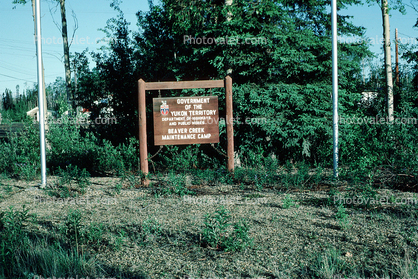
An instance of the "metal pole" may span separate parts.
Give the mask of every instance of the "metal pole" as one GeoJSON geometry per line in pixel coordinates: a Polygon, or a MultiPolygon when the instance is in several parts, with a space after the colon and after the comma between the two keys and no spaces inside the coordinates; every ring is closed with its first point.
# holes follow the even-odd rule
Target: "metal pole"
{"type": "Polygon", "coordinates": [[[333,112],[333,165],[334,177],[337,178],[338,176],[338,60],[337,37],[337,0],[331,0],[332,10],[332,90],[333,112]]]}
{"type": "Polygon", "coordinates": [[[45,121],[44,102],[44,98],[43,94],[44,88],[42,77],[43,68],[42,61],[42,41],[41,30],[40,7],[40,0],[36,0],[35,4],[36,16],[36,38],[37,60],[38,86],[38,105],[39,117],[40,139],[40,148],[41,170],[41,183],[40,187],[45,188],[47,183],[46,178],[46,165],[45,142],[45,121]]]}

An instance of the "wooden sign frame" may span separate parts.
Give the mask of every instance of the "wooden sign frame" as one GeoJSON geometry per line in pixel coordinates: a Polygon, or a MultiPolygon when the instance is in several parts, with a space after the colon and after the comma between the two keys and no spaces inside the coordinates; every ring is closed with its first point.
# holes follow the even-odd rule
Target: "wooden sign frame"
{"type": "MultiPolygon", "coordinates": [[[[230,172],[234,172],[234,148],[233,125],[233,113],[232,90],[232,79],[230,76],[226,76],[224,80],[212,80],[190,81],[162,82],[150,82],[146,83],[143,79],[138,80],[138,96],[139,118],[139,134],[140,156],[140,165],[142,173],[145,175],[149,174],[148,161],[147,143],[146,122],[146,105],[145,90],[159,90],[182,89],[207,88],[225,88],[226,100],[226,115],[227,149],[227,157],[228,155],[227,167],[230,172]]],[[[146,186],[149,183],[147,179],[143,182],[146,186]]]]}

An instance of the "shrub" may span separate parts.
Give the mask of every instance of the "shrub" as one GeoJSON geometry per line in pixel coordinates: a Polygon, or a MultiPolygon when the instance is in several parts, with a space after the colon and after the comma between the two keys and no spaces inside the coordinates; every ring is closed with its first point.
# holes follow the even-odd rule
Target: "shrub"
{"type": "Polygon", "coordinates": [[[231,224],[229,223],[231,217],[228,212],[223,206],[212,215],[207,214],[205,217],[204,224],[205,226],[202,232],[203,245],[209,246],[218,250],[231,251],[240,251],[253,244],[252,243],[253,239],[248,236],[249,228],[245,221],[240,221],[239,223],[231,224]],[[233,228],[231,232],[230,227],[232,224],[233,228]]]}
{"type": "Polygon", "coordinates": [[[6,139],[0,141],[0,159],[0,172],[10,176],[22,179],[33,180],[40,173],[40,159],[39,130],[36,125],[26,123],[23,131],[19,132],[19,134],[13,133],[6,139]]]}
{"type": "Polygon", "coordinates": [[[126,144],[121,144],[115,147],[109,140],[100,140],[90,132],[85,132],[80,126],[65,122],[59,125],[51,125],[47,137],[50,147],[48,154],[48,161],[50,169],[54,171],[59,168],[64,168],[69,165],[76,166],[81,169],[86,169],[89,173],[97,175],[110,174],[121,174],[124,170],[133,171],[138,168],[138,161],[137,142],[134,138],[130,138],[126,144]]]}
{"type": "Polygon", "coordinates": [[[52,189],[49,189],[49,194],[60,198],[64,198],[77,196],[86,192],[86,188],[91,184],[89,179],[90,175],[85,169],[80,169],[76,166],[72,166],[70,163],[64,170],[58,167],[57,174],[60,178],[52,187],[52,189]]]}
{"type": "Polygon", "coordinates": [[[155,194],[158,195],[168,196],[173,195],[177,195],[181,197],[185,196],[186,195],[191,195],[195,194],[194,192],[186,188],[186,175],[184,174],[177,174],[172,171],[170,171],[167,176],[167,180],[163,182],[161,187],[154,189],[155,194]]]}
{"type": "Polygon", "coordinates": [[[29,240],[26,231],[24,230],[25,222],[29,219],[28,211],[30,211],[23,206],[23,211],[15,211],[11,206],[8,211],[0,212],[0,263],[0,274],[8,278],[12,278],[16,275],[14,267],[16,258],[18,254],[22,251],[28,249],[28,242],[29,240]]]}

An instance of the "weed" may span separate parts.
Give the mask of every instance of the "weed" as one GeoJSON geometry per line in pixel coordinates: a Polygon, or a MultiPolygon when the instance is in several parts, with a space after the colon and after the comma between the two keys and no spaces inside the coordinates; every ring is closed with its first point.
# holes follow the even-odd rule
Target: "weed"
{"type": "Polygon", "coordinates": [[[291,207],[299,207],[292,198],[288,195],[286,195],[284,200],[283,201],[283,206],[281,206],[285,209],[287,209],[291,207]]]}
{"type": "Polygon", "coordinates": [[[6,188],[4,188],[7,194],[9,194],[13,192],[13,188],[9,185],[11,184],[6,184],[8,185],[4,187],[6,188]]]}
{"type": "Polygon", "coordinates": [[[222,207],[216,211],[214,215],[206,215],[204,223],[205,227],[202,234],[204,242],[210,246],[219,249],[221,244],[223,243],[227,233],[229,224],[228,225],[228,221],[230,217],[224,207],[222,207]]]}
{"type": "Polygon", "coordinates": [[[168,176],[168,181],[166,182],[170,185],[171,191],[172,193],[180,196],[181,197],[185,195],[189,194],[190,191],[185,187],[185,183],[186,177],[184,174],[175,174],[172,172],[170,172],[168,176]]]}
{"type": "MultiPolygon", "coordinates": [[[[331,188],[328,192],[327,206],[328,205],[334,205],[340,200],[341,194],[338,190],[336,190],[333,188],[331,188]]],[[[341,204],[342,202],[343,201],[338,202],[341,204]]]]}
{"type": "Polygon", "coordinates": [[[357,203],[357,207],[358,206],[369,208],[370,204],[375,202],[378,198],[377,196],[377,192],[373,187],[372,185],[368,183],[369,184],[361,184],[357,185],[354,189],[349,192],[348,197],[352,199],[353,200],[362,201],[357,203]]]}
{"type": "Polygon", "coordinates": [[[148,219],[144,221],[143,220],[140,236],[140,240],[141,244],[145,245],[147,242],[151,242],[156,240],[156,239],[162,235],[162,225],[155,219],[148,219]]]}
{"type": "Polygon", "coordinates": [[[255,183],[255,187],[257,191],[262,191],[263,188],[266,183],[267,178],[267,174],[265,175],[261,175],[259,176],[255,175],[255,180],[254,178],[255,183]]]}
{"type": "Polygon", "coordinates": [[[309,181],[309,167],[306,163],[301,163],[297,165],[295,165],[289,162],[285,163],[285,168],[281,176],[281,183],[286,187],[284,188],[289,189],[290,187],[301,188],[309,181]]]}
{"type": "Polygon", "coordinates": [[[19,252],[23,250],[27,249],[28,241],[27,233],[24,230],[24,223],[29,219],[28,208],[27,210],[24,205],[22,211],[15,211],[11,206],[8,211],[0,212],[0,232],[1,230],[0,239],[0,272],[13,278],[13,268],[15,259],[19,252]]]}
{"type": "Polygon", "coordinates": [[[186,195],[193,195],[196,193],[186,188],[186,182],[185,184],[186,176],[187,175],[181,174],[176,174],[173,172],[169,172],[167,176],[167,181],[164,183],[162,188],[156,189],[155,190],[154,194],[156,198],[160,197],[161,196],[166,196],[177,195],[181,197],[185,196],[186,195]]]}
{"type": "Polygon", "coordinates": [[[248,236],[249,228],[247,223],[243,220],[242,220],[238,223],[233,224],[233,229],[234,227],[232,234],[226,240],[225,247],[224,251],[240,251],[244,249],[248,246],[252,246],[253,242],[253,239],[248,236]]]}
{"type": "Polygon", "coordinates": [[[317,185],[321,182],[323,178],[323,174],[324,170],[323,167],[319,166],[317,166],[315,172],[314,176],[313,177],[313,183],[317,185]]]}
{"type": "Polygon", "coordinates": [[[129,189],[138,188],[141,184],[141,179],[134,175],[135,174],[130,174],[124,173],[123,178],[122,176],[122,181],[127,181],[129,189]]]}
{"type": "Polygon", "coordinates": [[[222,167],[216,170],[214,174],[215,174],[216,180],[217,180],[219,184],[230,185],[231,185],[234,183],[232,174],[229,172],[225,166],[222,166],[222,167]]]}
{"type": "Polygon", "coordinates": [[[342,205],[344,204],[340,204],[338,207],[338,210],[335,216],[340,225],[340,227],[344,229],[344,230],[348,228],[349,226],[350,221],[348,217],[348,215],[346,212],[346,208],[342,205]]]}
{"type": "Polygon", "coordinates": [[[120,194],[121,190],[123,186],[122,183],[117,183],[115,186],[115,190],[117,194],[120,194]]]}
{"type": "Polygon", "coordinates": [[[114,238],[113,245],[113,249],[116,250],[120,250],[122,246],[122,245],[125,241],[126,236],[126,232],[122,229],[120,229],[116,238],[114,238]]]}
{"type": "Polygon", "coordinates": [[[83,244],[85,241],[85,237],[82,224],[81,223],[82,219],[82,215],[80,211],[78,210],[74,210],[70,209],[63,227],[61,227],[61,233],[66,236],[70,243],[75,244],[77,253],[78,253],[79,249],[79,244],[83,244]]]}
{"type": "Polygon", "coordinates": [[[407,250],[405,250],[405,254],[403,259],[397,261],[398,271],[398,276],[401,278],[417,278],[418,276],[418,259],[417,257],[414,261],[413,257],[411,260],[410,252],[407,250]]]}
{"type": "Polygon", "coordinates": [[[104,230],[104,226],[102,223],[96,224],[97,223],[93,223],[89,225],[84,232],[85,236],[87,242],[95,246],[99,246],[101,244],[103,236],[104,230]]]}
{"type": "Polygon", "coordinates": [[[205,217],[204,224],[205,226],[202,232],[203,240],[204,244],[211,247],[219,250],[230,251],[239,251],[243,249],[252,244],[253,239],[249,238],[248,234],[249,228],[245,221],[241,221],[238,223],[233,224],[233,228],[232,233],[229,228],[232,224],[228,223],[230,218],[229,213],[223,206],[212,215],[207,214],[205,217]]]}
{"type": "Polygon", "coordinates": [[[73,197],[79,194],[83,194],[86,192],[86,188],[91,184],[89,179],[90,175],[85,169],[80,169],[76,166],[68,165],[64,171],[59,166],[58,171],[59,180],[52,187],[48,192],[50,195],[55,196],[62,198],[73,197]]]}
{"type": "Polygon", "coordinates": [[[214,171],[212,169],[208,169],[202,170],[198,169],[193,172],[192,181],[192,185],[203,185],[205,184],[212,185],[216,184],[217,178],[214,171]]]}
{"type": "Polygon", "coordinates": [[[325,255],[318,255],[315,270],[316,276],[320,278],[337,278],[338,275],[340,279],[341,278],[345,278],[350,273],[350,269],[346,262],[341,258],[339,251],[334,248],[325,250],[325,255]]]}
{"type": "Polygon", "coordinates": [[[264,196],[258,193],[252,193],[254,194],[249,194],[244,196],[245,199],[252,199],[263,198],[264,196]]]}
{"type": "Polygon", "coordinates": [[[31,162],[28,160],[24,163],[16,164],[16,168],[18,169],[19,176],[24,179],[27,180],[34,180],[37,176],[38,171],[37,164],[36,162],[31,162]]]}

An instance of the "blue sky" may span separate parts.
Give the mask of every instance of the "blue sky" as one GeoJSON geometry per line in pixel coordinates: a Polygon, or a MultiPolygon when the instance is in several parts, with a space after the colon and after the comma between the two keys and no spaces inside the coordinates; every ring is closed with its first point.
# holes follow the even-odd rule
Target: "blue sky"
{"type": "MultiPolygon", "coordinates": [[[[8,87],[15,93],[16,85],[20,85],[20,93],[24,89],[33,87],[37,80],[35,46],[33,34],[34,32],[31,3],[24,6],[19,5],[13,10],[12,0],[2,0],[0,4],[0,59],[0,96],[8,87]]],[[[75,40],[70,48],[70,52],[80,52],[87,48],[94,50],[104,44],[96,43],[97,39],[104,37],[104,33],[97,29],[106,27],[106,21],[117,14],[110,6],[110,0],[67,0],[67,15],[69,34],[73,32],[74,22],[71,14],[73,10],[78,20],[78,29],[75,34],[75,40]]],[[[54,7],[47,1],[41,1],[43,52],[46,83],[53,82],[57,76],[64,77],[64,67],[62,61],[63,48],[61,42],[60,30],[55,26],[53,18],[59,23],[60,19],[59,8],[51,15],[49,9],[54,7]]],[[[340,14],[353,16],[352,20],[354,24],[366,27],[367,31],[366,37],[382,39],[382,19],[379,7],[375,4],[370,7],[366,5],[351,7],[340,14]]],[[[399,28],[399,37],[412,43],[418,35],[417,29],[412,27],[416,22],[418,14],[408,7],[406,16],[393,10],[390,19],[392,40],[394,40],[395,28],[399,28]]],[[[140,10],[148,11],[148,0],[123,0],[121,6],[126,18],[131,24],[131,29],[137,30],[135,13],[140,10]]],[[[381,48],[381,44],[373,44],[370,49],[379,57],[383,57],[381,48]]]]}
{"type": "MultiPolygon", "coordinates": [[[[20,92],[26,88],[32,88],[37,79],[36,49],[34,39],[34,29],[31,4],[22,5],[13,5],[11,0],[1,0],[0,5],[0,57],[0,96],[8,88],[15,93],[16,85],[20,85],[20,92]]],[[[106,27],[106,21],[118,14],[110,6],[111,0],[66,0],[68,34],[72,35],[74,28],[74,21],[71,15],[73,10],[76,15],[78,22],[78,28],[75,34],[73,43],[70,47],[70,52],[81,52],[85,49],[95,50],[104,44],[95,42],[99,39],[104,38],[105,34],[97,29],[106,27]]],[[[41,0],[41,20],[43,44],[42,43],[46,83],[53,82],[57,76],[64,77],[64,66],[62,61],[63,51],[61,34],[54,21],[60,23],[60,16],[59,9],[54,12],[52,17],[49,9],[56,7],[48,1],[41,0]]],[[[136,29],[136,12],[140,10],[149,10],[147,0],[123,0],[121,6],[126,18],[131,24],[131,29],[136,29]]]]}

